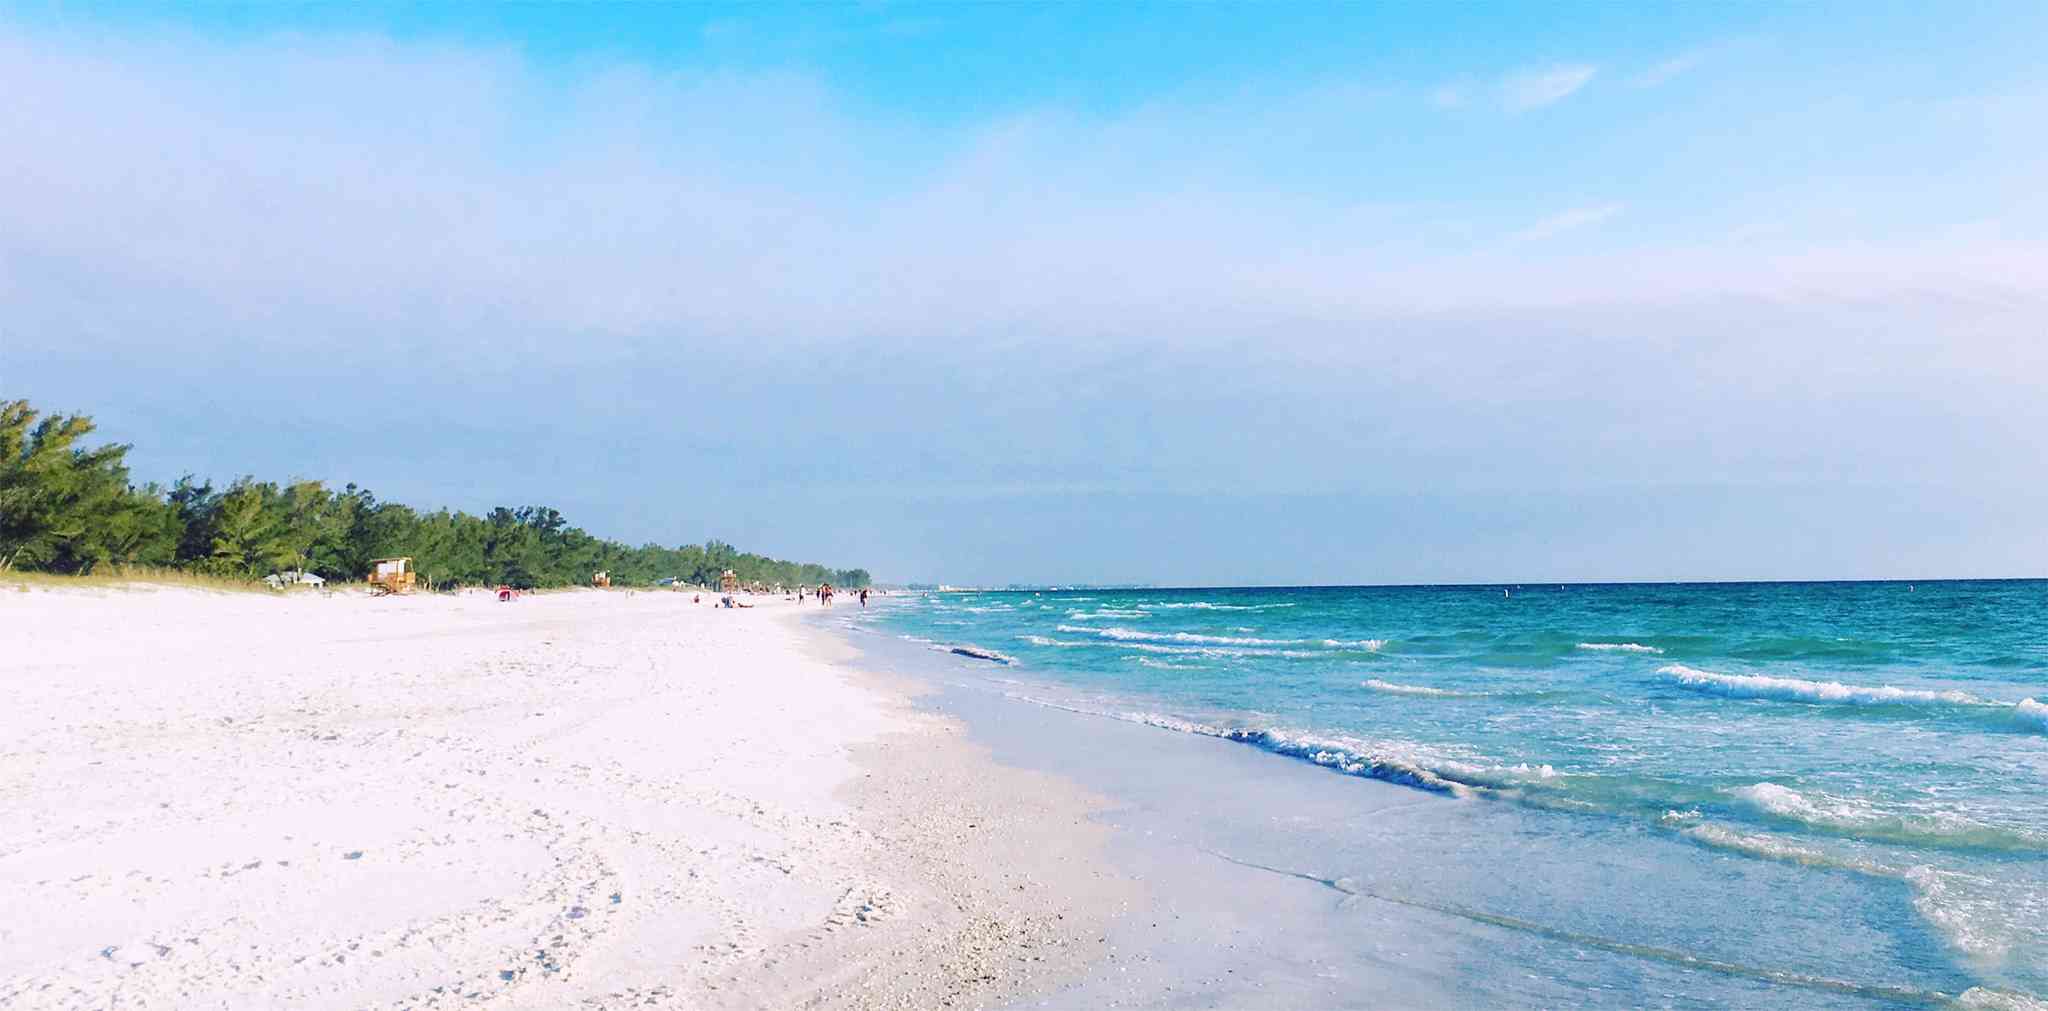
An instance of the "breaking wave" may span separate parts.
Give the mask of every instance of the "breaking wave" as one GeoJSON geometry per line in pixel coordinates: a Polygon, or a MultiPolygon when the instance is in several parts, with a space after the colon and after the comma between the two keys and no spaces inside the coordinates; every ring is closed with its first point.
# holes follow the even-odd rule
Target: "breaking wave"
{"type": "Polygon", "coordinates": [[[1444,756],[1416,744],[1321,735],[1275,728],[1222,726],[1146,711],[1107,712],[1082,708],[1032,696],[1010,693],[1008,697],[1040,706],[1178,732],[1246,744],[1277,755],[1305,761],[1348,775],[1372,779],[1455,797],[1467,797],[1555,779],[1559,774],[1548,765],[1490,765],[1444,756]]]}
{"type": "Polygon", "coordinates": [[[1081,641],[1057,639],[1044,636],[1027,634],[1019,636],[1021,640],[1036,646],[1070,648],[1102,648],[1170,655],[1223,658],[1244,657],[1280,657],[1296,659],[1321,657],[1328,655],[1320,651],[1258,647],[1213,645],[1171,645],[1159,643],[1121,640],[1093,640],[1081,641]]]}
{"type": "Polygon", "coordinates": [[[1686,689],[1728,697],[1858,706],[1953,707],[1967,715],[1990,718],[2012,728],[2048,733],[2048,707],[2029,697],[2015,704],[1988,699],[1957,690],[1940,690],[1879,686],[1873,687],[1849,685],[1840,682],[1757,675],[1732,675],[1712,673],[1681,665],[1668,665],[1658,671],[1686,689]]]}
{"type": "MultiPolygon", "coordinates": [[[[1230,636],[1183,632],[1154,632],[1113,626],[1107,627],[1061,624],[1054,629],[1059,632],[1074,634],[1087,634],[1121,643],[1170,643],[1190,645],[1225,646],[1293,646],[1318,645],[1335,650],[1359,650],[1377,653],[1387,642],[1380,639],[1349,640],[1329,639],[1281,639],[1244,636],[1230,636]]],[[[1315,655],[1308,653],[1286,652],[1279,655],[1315,655]]]]}
{"type": "Polygon", "coordinates": [[[1768,781],[1730,791],[1733,798],[1751,810],[1770,818],[1794,824],[1806,831],[1885,843],[1947,849],[1965,849],[2010,852],[2036,852],[2048,850],[2048,840],[2031,833],[1987,825],[1951,813],[1905,814],[1881,808],[1865,800],[1837,797],[1817,792],[1806,794],[1768,781]]]}
{"type": "Polygon", "coordinates": [[[1371,652],[1377,652],[1383,649],[1387,644],[1387,640],[1379,639],[1346,640],[1328,639],[1322,639],[1320,644],[1335,649],[1361,649],[1371,652]]]}
{"type": "MultiPolygon", "coordinates": [[[[1925,864],[1895,866],[1859,855],[1834,853],[1772,835],[1742,832],[1716,824],[1697,822],[1697,812],[1668,812],[1663,823],[1688,840],[1710,848],[1753,858],[1904,882],[1909,889],[1915,913],[1939,932],[1951,947],[1974,958],[1996,960],[2008,955],[2016,939],[2039,930],[2048,906],[2039,900],[2014,902],[2011,887],[1982,876],[1925,864]]],[[[1964,1006],[2001,1007],[2036,1007],[2048,1011],[2048,1005],[1986,1003],[1979,1005],[1964,1006]]],[[[2032,1000],[2024,995],[1998,993],[2002,997],[2032,1000]]]]}
{"type": "Polygon", "coordinates": [[[1613,651],[1652,654],[1660,654],[1664,651],[1657,647],[1628,642],[1617,643],[1597,642],[1582,642],[1575,645],[1577,649],[1593,651],[1613,651]]]}
{"type": "Polygon", "coordinates": [[[1059,632],[1095,634],[1103,638],[1124,641],[1140,641],[1227,645],[1287,645],[1302,644],[1305,640],[1204,635],[1184,632],[1156,633],[1117,627],[1098,627],[1061,624],[1055,627],[1059,632]]]}
{"type": "Polygon", "coordinates": [[[1837,855],[1773,835],[1743,832],[1717,824],[1697,822],[1697,812],[1674,812],[1668,812],[1662,821],[1665,827],[1676,829],[1681,836],[1707,847],[1751,857],[1811,867],[1847,871],[1879,877],[1902,878],[1902,872],[1859,857],[1837,855]]]}
{"type": "Polygon", "coordinates": [[[1964,692],[1898,688],[1890,686],[1864,687],[1835,682],[1757,675],[1729,675],[1712,673],[1681,665],[1669,665],[1658,670],[1686,688],[1734,697],[1770,699],[1822,703],[1846,703],[1866,705],[1922,705],[1929,704],[1980,705],[1993,704],[1964,692]]]}
{"type": "Polygon", "coordinates": [[[1015,663],[1014,658],[996,651],[969,644],[942,646],[936,648],[942,648],[951,653],[970,658],[989,661],[1004,665],[1011,665],[1015,663]]]}
{"type": "Polygon", "coordinates": [[[1172,670],[1202,670],[1201,664],[1176,663],[1145,656],[1129,657],[1141,666],[1157,669],[1172,670]]]}
{"type": "Polygon", "coordinates": [[[1461,691],[1403,684],[1375,679],[1370,679],[1360,682],[1362,686],[1372,690],[1388,694],[1429,697],[1480,697],[1489,693],[1461,691]]]}
{"type": "Polygon", "coordinates": [[[1258,611],[1283,608],[1291,608],[1297,605],[1291,602],[1250,605],[1224,604],[1198,601],[1196,602],[1149,602],[1138,605],[1145,609],[1190,609],[1232,611],[1258,611]]]}

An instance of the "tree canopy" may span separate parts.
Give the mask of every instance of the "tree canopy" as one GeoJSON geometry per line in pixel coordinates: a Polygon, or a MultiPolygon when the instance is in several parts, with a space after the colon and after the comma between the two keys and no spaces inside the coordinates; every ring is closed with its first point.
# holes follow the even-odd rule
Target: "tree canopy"
{"type": "Polygon", "coordinates": [[[508,584],[524,588],[585,584],[596,570],[609,572],[614,585],[649,585],[662,578],[713,586],[726,568],[748,583],[869,585],[869,572],[770,558],[718,541],[667,547],[650,543],[636,547],[590,535],[547,506],[497,507],[482,517],[445,509],[429,511],[382,500],[351,483],[336,491],[319,481],[300,480],[285,484],[242,477],[223,487],[186,476],[170,487],[132,483],[126,463],[129,444],[81,445],[95,427],[87,415],[42,415],[25,400],[0,401],[0,571],[15,568],[82,574],[106,564],[172,567],[252,579],[284,570],[306,570],[332,580],[361,580],[377,558],[411,556],[422,580],[435,587],[508,584]]]}

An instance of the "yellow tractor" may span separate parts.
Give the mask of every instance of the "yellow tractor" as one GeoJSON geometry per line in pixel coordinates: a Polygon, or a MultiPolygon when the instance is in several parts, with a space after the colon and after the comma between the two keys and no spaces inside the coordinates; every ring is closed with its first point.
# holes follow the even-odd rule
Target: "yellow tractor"
{"type": "Polygon", "coordinates": [[[418,582],[410,556],[377,560],[372,563],[367,582],[370,592],[374,595],[405,594],[414,591],[418,582]]]}

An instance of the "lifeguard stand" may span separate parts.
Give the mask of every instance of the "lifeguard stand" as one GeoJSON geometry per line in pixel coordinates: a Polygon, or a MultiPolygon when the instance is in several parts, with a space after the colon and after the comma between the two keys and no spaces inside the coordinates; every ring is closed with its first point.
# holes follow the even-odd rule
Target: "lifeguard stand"
{"type": "Polygon", "coordinates": [[[398,557],[372,561],[367,583],[372,595],[407,594],[416,589],[417,577],[410,557],[398,557]]]}

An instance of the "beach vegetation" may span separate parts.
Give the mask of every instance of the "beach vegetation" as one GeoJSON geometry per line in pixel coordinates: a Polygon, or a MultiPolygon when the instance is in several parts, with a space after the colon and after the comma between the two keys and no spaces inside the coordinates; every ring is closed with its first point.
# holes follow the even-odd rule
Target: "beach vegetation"
{"type": "Polygon", "coordinates": [[[437,588],[505,584],[523,588],[587,585],[594,571],[609,571],[616,586],[645,586],[667,577],[686,585],[714,585],[728,568],[746,583],[868,585],[866,569],[836,569],[745,552],[716,539],[701,544],[633,546],[591,535],[548,506],[498,507],[481,516],[445,509],[428,510],[383,500],[353,483],[336,490],[311,479],[281,484],[244,475],[222,488],[187,475],[168,487],[130,481],[127,444],[83,445],[95,426],[86,415],[43,415],[24,400],[0,402],[0,570],[99,576],[143,572],[176,572],[210,580],[252,581],[277,571],[307,571],[337,582],[362,581],[376,558],[411,556],[424,584],[437,588]]]}

